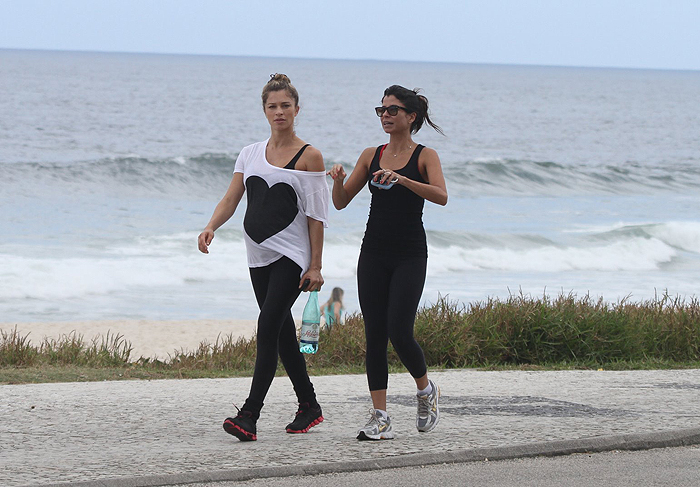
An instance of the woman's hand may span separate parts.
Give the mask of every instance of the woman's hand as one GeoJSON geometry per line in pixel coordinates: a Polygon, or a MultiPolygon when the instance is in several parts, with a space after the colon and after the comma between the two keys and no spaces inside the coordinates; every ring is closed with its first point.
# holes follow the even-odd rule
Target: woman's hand
{"type": "Polygon", "coordinates": [[[400,184],[401,176],[393,171],[386,169],[381,169],[373,173],[373,180],[381,184],[390,184],[388,183],[400,184]]]}
{"type": "Polygon", "coordinates": [[[309,269],[301,278],[299,284],[299,288],[303,291],[319,291],[324,283],[324,280],[319,269],[309,269]],[[308,285],[304,289],[304,284],[308,279],[308,285]]]}
{"type": "Polygon", "coordinates": [[[212,241],[214,237],[214,231],[209,229],[205,229],[198,237],[198,247],[201,252],[207,254],[209,253],[208,248],[212,241]]]}
{"type": "Polygon", "coordinates": [[[368,182],[370,164],[376,149],[370,147],[365,149],[359,158],[355,166],[346,183],[344,181],[346,173],[341,164],[335,164],[327,174],[333,178],[334,182],[332,188],[332,201],[336,209],[340,210],[346,207],[349,203],[368,182]]]}
{"type": "Polygon", "coordinates": [[[328,177],[329,176],[336,182],[342,183],[346,176],[343,166],[340,164],[335,164],[327,173],[328,177]]]}

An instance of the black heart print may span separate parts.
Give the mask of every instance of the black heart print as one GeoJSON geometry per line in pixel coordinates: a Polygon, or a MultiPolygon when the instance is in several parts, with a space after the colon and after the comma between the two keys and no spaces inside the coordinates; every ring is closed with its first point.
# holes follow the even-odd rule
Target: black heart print
{"type": "Polygon", "coordinates": [[[257,176],[250,176],[246,181],[247,207],[244,219],[244,228],[249,237],[255,242],[259,244],[288,227],[293,221],[298,213],[296,192],[288,183],[277,183],[269,187],[264,179],[257,176]]]}

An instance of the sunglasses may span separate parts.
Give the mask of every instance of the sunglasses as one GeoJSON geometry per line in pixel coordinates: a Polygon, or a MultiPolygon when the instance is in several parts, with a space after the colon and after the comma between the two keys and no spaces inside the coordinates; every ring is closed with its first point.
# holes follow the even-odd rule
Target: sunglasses
{"type": "Polygon", "coordinates": [[[383,106],[375,107],[376,114],[380,117],[386,112],[391,116],[396,116],[399,110],[402,110],[408,113],[412,112],[404,107],[392,105],[388,107],[383,106]]]}

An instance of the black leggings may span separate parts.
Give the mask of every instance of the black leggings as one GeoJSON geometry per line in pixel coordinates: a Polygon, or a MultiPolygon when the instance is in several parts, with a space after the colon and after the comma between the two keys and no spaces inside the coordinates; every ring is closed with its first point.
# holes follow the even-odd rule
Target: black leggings
{"type": "Polygon", "coordinates": [[[388,378],[387,348],[389,339],[405,367],[414,378],[423,377],[427,372],[425,358],[421,348],[414,338],[413,332],[415,317],[422,293],[426,275],[427,259],[423,257],[404,259],[398,259],[361,251],[357,270],[359,301],[365,325],[366,345],[366,370],[370,391],[387,389],[388,378]]]}
{"type": "Polygon", "coordinates": [[[265,267],[250,268],[250,275],[255,294],[260,310],[257,329],[257,349],[255,367],[249,396],[243,408],[253,412],[256,418],[262,408],[264,399],[274,378],[277,369],[278,354],[292,383],[299,402],[309,402],[312,406],[316,404],[315,392],[307,372],[305,358],[299,350],[296,327],[290,310],[300,293],[299,284],[301,268],[286,256],[265,267]]]}

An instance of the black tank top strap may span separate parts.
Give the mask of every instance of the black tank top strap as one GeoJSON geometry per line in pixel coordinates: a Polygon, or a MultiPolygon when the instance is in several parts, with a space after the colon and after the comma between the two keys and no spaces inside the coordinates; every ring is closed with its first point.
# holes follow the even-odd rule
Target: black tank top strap
{"type": "Polygon", "coordinates": [[[310,144],[306,144],[299,150],[289,163],[285,166],[284,165],[284,169],[295,169],[295,167],[296,163],[301,156],[304,151],[310,144]]]}
{"type": "Polygon", "coordinates": [[[384,144],[377,147],[373,158],[370,164],[370,180],[373,173],[380,169],[379,163],[382,155],[384,151],[388,144],[384,144]]]}
{"type": "Polygon", "coordinates": [[[405,166],[397,171],[401,174],[414,180],[422,183],[426,183],[420,172],[418,162],[420,155],[425,146],[418,143],[408,162],[405,166]]]}

